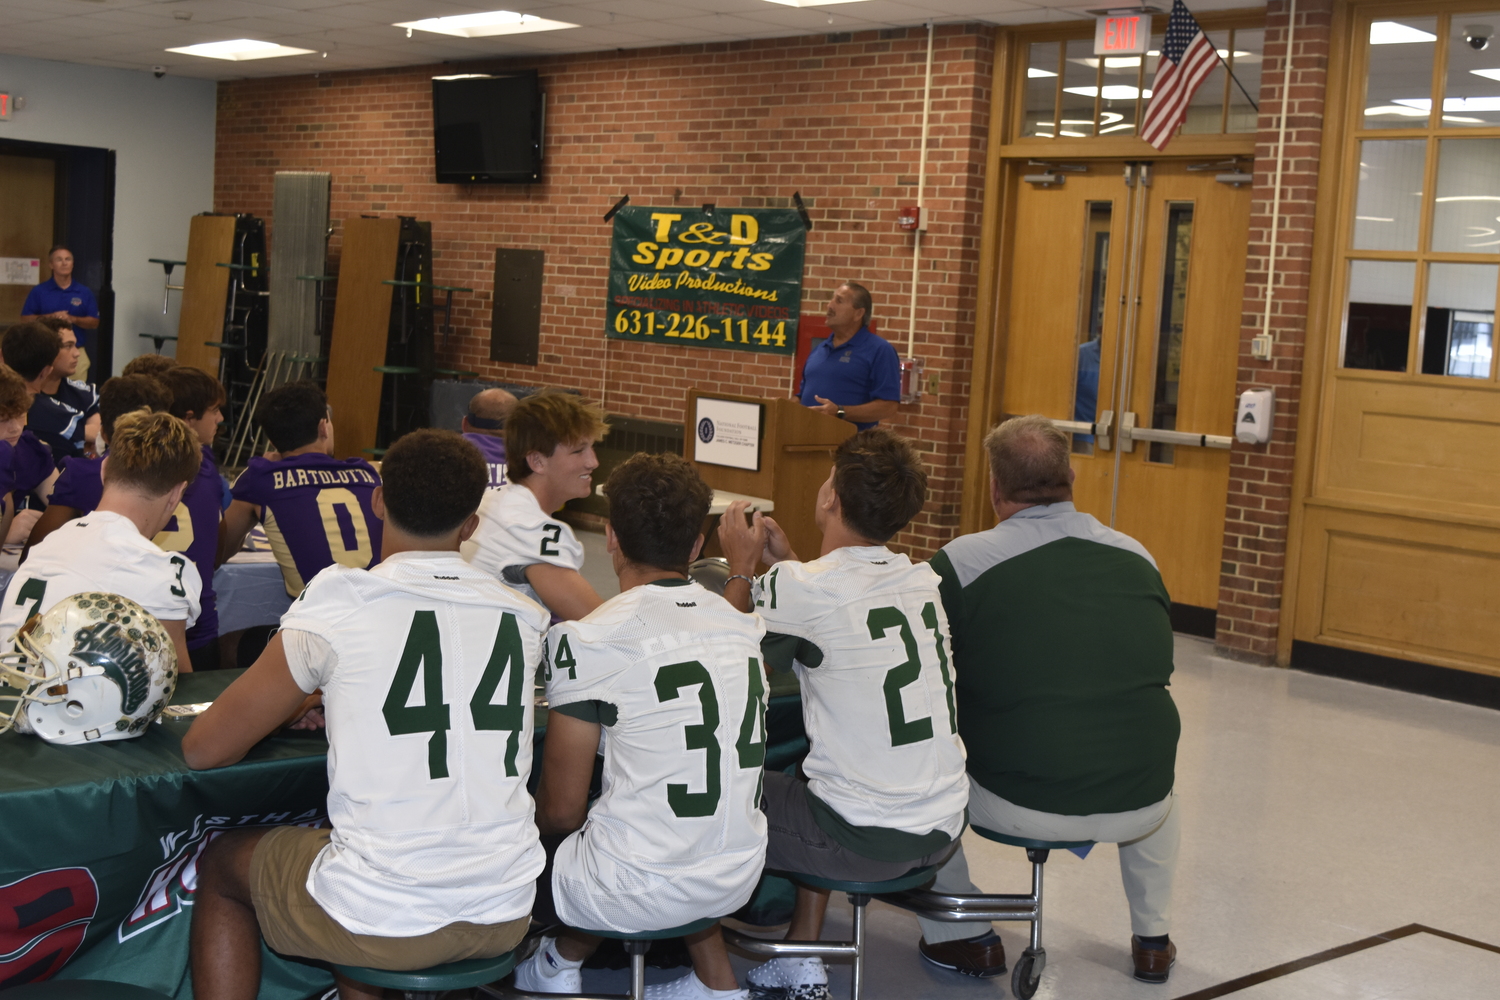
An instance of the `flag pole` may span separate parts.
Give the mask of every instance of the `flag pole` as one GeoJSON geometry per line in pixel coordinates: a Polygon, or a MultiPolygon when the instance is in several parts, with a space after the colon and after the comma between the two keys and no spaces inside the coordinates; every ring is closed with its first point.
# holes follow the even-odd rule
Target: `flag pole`
{"type": "MultiPolygon", "coordinates": [[[[1250,94],[1234,73],[1230,65],[1223,56],[1218,54],[1218,50],[1216,48],[1214,52],[1230,77],[1247,99],[1254,110],[1258,113],[1258,102],[1250,94]]],[[[1198,30],[1202,31],[1201,24],[1198,30]]]]}

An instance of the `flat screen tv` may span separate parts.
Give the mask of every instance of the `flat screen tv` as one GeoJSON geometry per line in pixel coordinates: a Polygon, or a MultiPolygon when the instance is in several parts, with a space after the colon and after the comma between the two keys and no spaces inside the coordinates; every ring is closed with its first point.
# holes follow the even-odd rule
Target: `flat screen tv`
{"type": "Polygon", "coordinates": [[[436,175],[437,183],[534,183],[541,179],[545,101],[535,70],[501,74],[466,74],[432,78],[436,175]]]}

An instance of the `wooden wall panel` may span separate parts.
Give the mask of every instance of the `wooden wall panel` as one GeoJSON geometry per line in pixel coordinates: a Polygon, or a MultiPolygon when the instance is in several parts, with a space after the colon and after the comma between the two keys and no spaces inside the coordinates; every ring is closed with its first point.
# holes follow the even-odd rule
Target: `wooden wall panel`
{"type": "Polygon", "coordinates": [[[385,363],[393,287],[382,282],[394,278],[401,226],[398,218],[355,218],[346,219],[329,359],[327,388],[335,431],[335,454],[341,457],[367,457],[362,450],[375,446],[384,376],[372,369],[385,363]]]}
{"type": "Polygon", "coordinates": [[[1495,579],[1500,578],[1500,535],[1487,528],[1421,518],[1342,509],[1309,501],[1303,556],[1305,576],[1296,611],[1296,638],[1500,676],[1500,603],[1496,599],[1495,579]]]}
{"type": "Polygon", "coordinates": [[[216,377],[219,373],[219,350],[204,343],[222,341],[230,271],[216,264],[231,261],[236,219],[231,215],[198,215],[191,218],[175,357],[180,364],[196,367],[216,377]]]}
{"type": "Polygon", "coordinates": [[[1500,395],[1491,388],[1466,389],[1450,380],[1444,386],[1346,377],[1337,380],[1320,495],[1414,511],[1441,511],[1460,516],[1500,520],[1500,448],[1500,395]]]}

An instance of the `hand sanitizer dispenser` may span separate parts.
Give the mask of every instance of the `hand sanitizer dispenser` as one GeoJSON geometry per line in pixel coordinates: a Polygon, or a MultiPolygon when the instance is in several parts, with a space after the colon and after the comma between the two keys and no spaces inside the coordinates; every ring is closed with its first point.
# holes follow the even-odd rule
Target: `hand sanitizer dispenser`
{"type": "Polygon", "coordinates": [[[1250,444],[1265,444],[1270,440],[1274,416],[1274,391],[1270,389],[1249,389],[1240,394],[1236,422],[1236,436],[1240,442],[1250,444]]]}

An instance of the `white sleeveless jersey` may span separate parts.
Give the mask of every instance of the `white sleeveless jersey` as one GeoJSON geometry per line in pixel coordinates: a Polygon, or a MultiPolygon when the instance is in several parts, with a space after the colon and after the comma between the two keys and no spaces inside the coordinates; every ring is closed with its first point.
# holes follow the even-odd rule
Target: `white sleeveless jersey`
{"type": "Polygon", "coordinates": [[[748,901],[761,874],[767,842],[766,820],[759,807],[765,749],[765,687],[759,644],[764,629],[757,616],[743,614],[694,582],[678,585],[651,584],[636,587],[608,601],[580,621],[556,624],[549,634],[548,698],[554,708],[580,702],[599,701],[605,725],[603,793],[590,809],[585,826],[562,843],[554,858],[553,890],[559,917],[570,927],[635,932],[679,926],[698,919],[730,914],[748,901]]]}
{"type": "Polygon", "coordinates": [[[508,483],[500,488],[487,490],[478,510],[480,524],[466,547],[466,558],[475,566],[539,602],[539,598],[525,577],[525,567],[541,562],[577,571],[583,566],[585,552],[568,525],[542,511],[534,493],[521,483],[508,483]]]}
{"type": "Polygon", "coordinates": [[[527,784],[531,769],[534,710],[533,678],[542,656],[546,610],[465,563],[456,553],[398,553],[368,570],[332,565],[319,572],[282,618],[282,629],[311,633],[331,646],[333,655],[315,664],[288,657],[293,677],[304,692],[322,688],[329,741],[328,765],[331,841],[312,865],[306,886],[314,899],[347,930],[359,934],[395,937],[419,936],[459,920],[488,926],[529,914],[544,861],[527,784]]]}
{"type": "Polygon", "coordinates": [[[161,621],[184,621],[191,627],[200,612],[201,579],[193,562],[182,553],[166,552],[141,535],[134,523],[119,513],[94,511],[59,527],[33,549],[8,582],[0,611],[0,648],[10,651],[16,631],[33,615],[44,613],[66,597],[85,592],[115,593],[133,600],[161,621]]]}
{"type": "Polygon", "coordinates": [[[769,636],[765,649],[776,669],[793,665],[801,684],[804,723],[812,747],[803,765],[811,792],[853,826],[892,829],[921,836],[937,830],[956,838],[963,828],[968,796],[964,748],[957,729],[949,632],[936,572],[882,546],[840,548],[813,562],[779,562],[756,582],[755,599],[769,636]]]}

